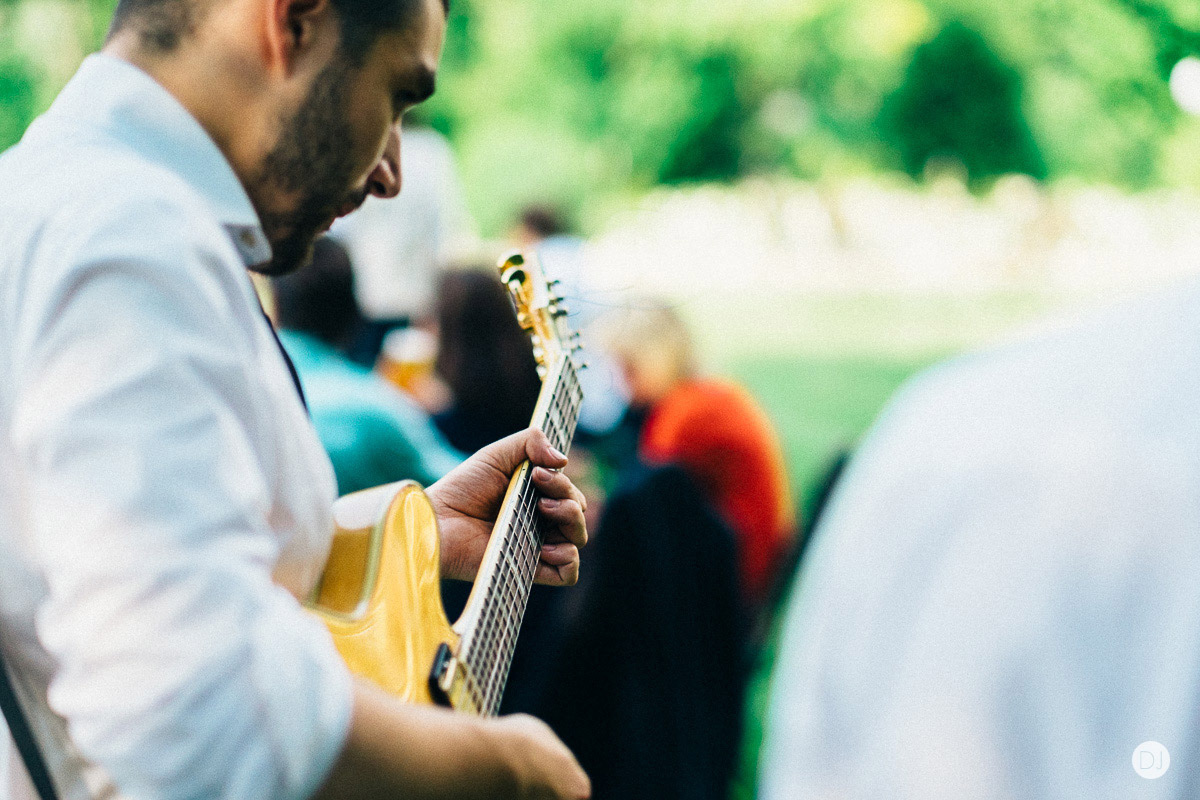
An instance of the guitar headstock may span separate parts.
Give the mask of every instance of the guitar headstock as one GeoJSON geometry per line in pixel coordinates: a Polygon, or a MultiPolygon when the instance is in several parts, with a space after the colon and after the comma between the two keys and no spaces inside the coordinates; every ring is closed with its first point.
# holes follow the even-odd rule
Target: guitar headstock
{"type": "Polygon", "coordinates": [[[568,322],[569,311],[557,290],[560,282],[548,280],[537,257],[517,252],[504,257],[499,264],[501,280],[508,289],[516,311],[518,323],[528,332],[533,343],[533,353],[538,365],[538,373],[543,378],[564,359],[571,359],[578,370],[587,366],[577,359],[582,347],[580,334],[572,330],[568,322]]]}

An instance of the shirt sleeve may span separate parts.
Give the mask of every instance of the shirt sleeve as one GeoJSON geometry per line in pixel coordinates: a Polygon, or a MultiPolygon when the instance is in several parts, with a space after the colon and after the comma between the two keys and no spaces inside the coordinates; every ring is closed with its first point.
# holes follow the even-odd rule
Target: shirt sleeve
{"type": "Polygon", "coordinates": [[[161,798],[305,798],[317,789],[342,748],[351,718],[351,680],[323,626],[271,579],[281,546],[269,523],[271,465],[254,438],[262,433],[249,330],[253,315],[234,312],[248,298],[235,282],[247,278],[230,264],[233,251],[220,228],[196,230],[195,214],[148,204],[73,221],[72,229],[45,236],[55,246],[35,258],[14,344],[13,440],[24,481],[27,545],[49,591],[37,618],[39,637],[57,662],[48,697],[83,755],[106,771],[125,796],[161,798]]]}

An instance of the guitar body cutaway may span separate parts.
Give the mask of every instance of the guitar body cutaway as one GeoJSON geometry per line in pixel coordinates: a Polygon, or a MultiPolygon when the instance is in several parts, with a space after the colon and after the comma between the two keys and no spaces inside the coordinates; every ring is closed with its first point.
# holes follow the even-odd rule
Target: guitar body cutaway
{"type": "Polygon", "coordinates": [[[427,704],[434,703],[430,685],[431,670],[443,645],[456,652],[459,640],[443,609],[440,591],[440,540],[435,512],[418,484],[406,481],[342,497],[334,507],[336,528],[329,559],[322,579],[309,602],[311,610],[326,622],[337,648],[351,670],[405,701],[427,704]]]}

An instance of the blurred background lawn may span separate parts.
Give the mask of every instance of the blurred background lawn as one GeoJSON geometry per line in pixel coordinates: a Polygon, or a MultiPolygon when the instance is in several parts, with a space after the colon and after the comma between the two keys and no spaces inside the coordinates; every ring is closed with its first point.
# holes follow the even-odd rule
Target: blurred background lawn
{"type": "Polygon", "coordinates": [[[717,296],[690,305],[693,325],[715,371],[740,379],[767,408],[782,436],[793,481],[805,511],[810,513],[820,477],[838,454],[851,448],[899,385],[920,368],[972,346],[989,342],[1059,307],[1075,307],[1070,300],[1033,294],[931,295],[762,296],[760,292],[717,296]]]}

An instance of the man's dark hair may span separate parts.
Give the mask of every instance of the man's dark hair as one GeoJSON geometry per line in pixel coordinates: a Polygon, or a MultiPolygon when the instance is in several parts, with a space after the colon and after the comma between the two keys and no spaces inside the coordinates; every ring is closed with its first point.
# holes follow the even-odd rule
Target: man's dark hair
{"type": "Polygon", "coordinates": [[[312,262],[291,274],[273,279],[278,321],[281,328],[311,335],[340,350],[349,344],[362,322],[362,316],[355,297],[353,272],[349,255],[343,246],[326,236],[316,242],[312,262]]]}
{"type": "Polygon", "coordinates": [[[568,226],[557,209],[547,205],[534,205],[524,209],[519,217],[521,225],[541,238],[548,238],[568,233],[568,226]]]}
{"type": "MultiPolygon", "coordinates": [[[[144,44],[159,53],[170,53],[192,31],[211,0],[118,0],[108,36],[135,25],[144,44]]],[[[402,29],[410,23],[420,7],[421,0],[330,0],[339,16],[343,30],[343,51],[353,64],[362,65],[380,33],[402,29]]],[[[444,10],[449,13],[449,0],[441,0],[444,10]]]]}

